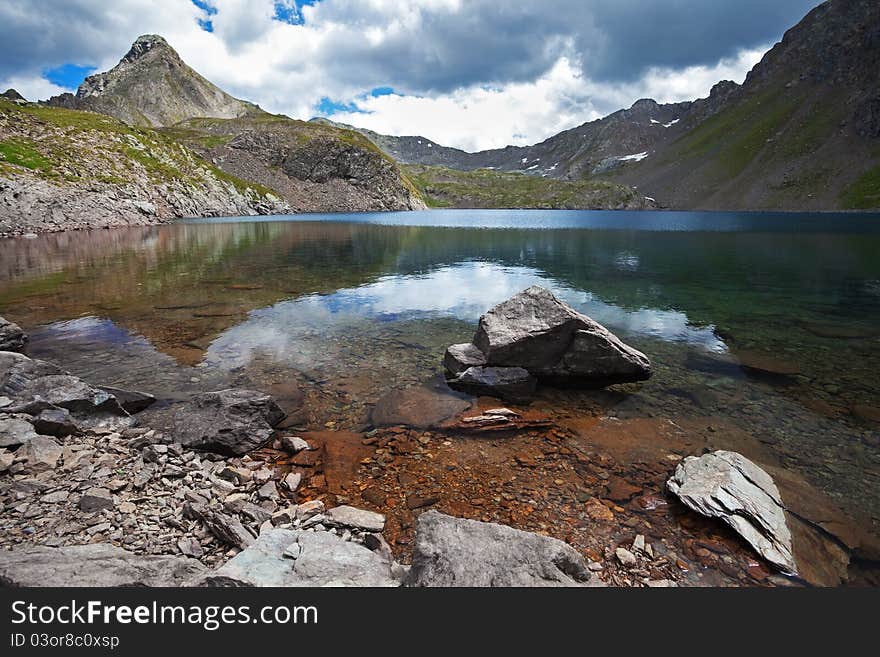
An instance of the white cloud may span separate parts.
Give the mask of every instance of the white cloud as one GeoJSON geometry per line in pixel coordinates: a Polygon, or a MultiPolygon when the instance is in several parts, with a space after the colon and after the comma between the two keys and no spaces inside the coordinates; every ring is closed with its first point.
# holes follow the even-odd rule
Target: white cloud
{"type": "MultiPolygon", "coordinates": [[[[328,0],[300,8],[302,25],[274,20],[274,0],[208,0],[217,11],[209,15],[187,0],[116,0],[111,11],[103,0],[45,0],[51,11],[35,12],[30,0],[4,0],[0,5],[0,78],[30,98],[45,98],[62,90],[41,78],[42,71],[69,62],[105,70],[115,64],[139,34],[161,33],[191,66],[227,91],[270,110],[306,120],[315,115],[322,97],[346,104],[354,102],[367,113],[337,113],[334,119],[392,134],[421,134],[441,143],[471,150],[537,142],[559,131],[599,117],[647,96],[665,102],[703,97],[720,78],[741,80],[764,49],[751,46],[738,52],[731,43],[695,46],[689,64],[647,66],[652,62],[681,61],[681,50],[660,39],[649,47],[627,47],[633,23],[619,20],[641,14],[624,0],[550,0],[546,3],[445,0],[328,0]],[[375,87],[392,87],[400,94],[375,97],[365,95],[375,87]],[[621,47],[628,58],[616,77],[610,73],[621,47]],[[211,19],[213,34],[200,29],[198,20],[211,19]],[[713,59],[707,48],[728,56],[713,59]]],[[[710,11],[702,0],[669,9],[667,3],[646,0],[645,5],[679,30],[688,5],[701,16],[710,11]]],[[[711,17],[702,19],[707,34],[719,32],[711,17]]],[[[811,0],[780,0],[779,6],[793,7],[811,0]]],[[[734,10],[720,2],[716,11],[722,18],[734,10]]],[[[767,16],[756,29],[768,31],[767,16]]],[[[789,25],[777,16],[780,30],[789,25]]],[[[743,26],[726,32],[745,33],[743,26]]]]}
{"type": "Polygon", "coordinates": [[[13,76],[0,81],[0,91],[4,91],[11,88],[17,91],[28,100],[41,99],[47,98],[65,92],[67,90],[50,82],[44,78],[40,77],[13,76]]]}

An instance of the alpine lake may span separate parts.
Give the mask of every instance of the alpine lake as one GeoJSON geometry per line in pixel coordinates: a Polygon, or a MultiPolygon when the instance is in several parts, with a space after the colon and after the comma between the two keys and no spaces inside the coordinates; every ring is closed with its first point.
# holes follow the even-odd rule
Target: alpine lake
{"type": "Polygon", "coordinates": [[[198,391],[247,386],[271,393],[289,414],[284,431],[314,437],[325,446],[322,467],[306,490],[386,513],[391,546],[404,557],[411,545],[414,516],[425,507],[561,537],[596,561],[643,533],[679,578],[691,583],[753,585],[879,583],[880,505],[880,215],[858,214],[434,210],[414,213],[309,215],[188,220],[168,225],[54,234],[0,241],[0,314],[20,324],[31,336],[27,355],[53,362],[90,382],[151,392],[165,405],[198,391]],[[458,432],[451,417],[465,408],[512,407],[498,400],[470,398],[447,389],[441,361],[446,346],[470,340],[482,312],[533,284],[540,284],[650,357],[655,372],[648,382],[594,390],[540,387],[533,403],[514,408],[547,422],[509,434],[458,432]],[[794,580],[775,575],[725,525],[690,512],[665,491],[665,482],[683,456],[718,449],[737,450],[769,471],[801,528],[793,532],[803,573],[794,580]]]}

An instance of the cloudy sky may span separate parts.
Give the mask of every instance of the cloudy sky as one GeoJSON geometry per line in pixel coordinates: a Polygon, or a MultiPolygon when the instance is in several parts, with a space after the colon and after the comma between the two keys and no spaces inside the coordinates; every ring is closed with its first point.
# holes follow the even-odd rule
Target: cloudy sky
{"type": "Polygon", "coordinates": [[[647,96],[665,103],[704,96],[718,79],[739,81],[770,47],[819,0],[112,0],[1,0],[0,5],[0,88],[13,87],[32,100],[75,89],[87,73],[112,68],[138,35],[161,33],[191,66],[232,94],[258,103],[265,109],[304,119],[318,115],[391,134],[420,134],[444,144],[471,150],[537,142],[561,130],[600,117],[647,96]]]}

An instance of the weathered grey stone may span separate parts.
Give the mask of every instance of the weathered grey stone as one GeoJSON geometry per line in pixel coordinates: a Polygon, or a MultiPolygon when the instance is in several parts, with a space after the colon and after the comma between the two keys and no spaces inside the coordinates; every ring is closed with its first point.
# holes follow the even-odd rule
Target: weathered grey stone
{"type": "Polygon", "coordinates": [[[302,474],[298,472],[291,472],[286,475],[283,481],[284,486],[290,491],[293,492],[297,490],[302,481],[302,474]]]}
{"type": "Polygon", "coordinates": [[[8,397],[12,403],[4,408],[4,412],[20,412],[35,415],[48,408],[61,407],[75,413],[90,414],[101,413],[126,414],[113,396],[48,363],[11,352],[0,352],[0,395],[8,397]]]}
{"type": "Polygon", "coordinates": [[[10,551],[0,550],[0,585],[18,587],[66,587],[179,586],[186,585],[192,578],[205,572],[205,567],[197,560],[175,556],[140,556],[109,544],[92,544],[59,548],[17,545],[10,551]]]}
{"type": "Polygon", "coordinates": [[[453,375],[457,375],[471,367],[480,367],[487,364],[486,357],[484,353],[472,343],[464,343],[460,344],[454,344],[447,348],[444,357],[444,365],[447,371],[453,375]]]}
{"type": "Polygon", "coordinates": [[[202,556],[204,552],[203,548],[197,540],[191,537],[183,537],[177,541],[178,548],[183,555],[196,558],[202,556]]]}
{"type": "Polygon", "coordinates": [[[325,517],[325,523],[331,526],[347,528],[365,532],[379,532],[383,531],[385,523],[385,519],[384,515],[372,511],[359,509],[346,505],[342,505],[333,508],[326,512],[325,517]]]}
{"type": "Polygon", "coordinates": [[[16,454],[16,456],[24,456],[26,460],[26,472],[31,473],[35,473],[44,472],[55,468],[62,454],[62,448],[56,441],[51,438],[38,435],[30,439],[16,454]]]}
{"type": "Polygon", "coordinates": [[[16,324],[0,317],[0,351],[7,351],[14,352],[22,350],[28,341],[28,337],[24,331],[16,324]]]}
{"type": "Polygon", "coordinates": [[[0,414],[0,447],[16,447],[29,441],[37,435],[33,425],[26,419],[28,415],[8,415],[0,414]]]}
{"type": "Polygon", "coordinates": [[[79,432],[79,428],[69,412],[66,408],[48,408],[43,410],[37,415],[33,417],[32,422],[34,427],[40,434],[61,437],[65,437],[79,432]]]}
{"type": "Polygon", "coordinates": [[[286,451],[295,454],[304,450],[310,449],[309,443],[302,438],[297,436],[284,436],[280,439],[283,449],[286,451]]]}
{"type": "Polygon", "coordinates": [[[473,342],[484,355],[489,366],[521,367],[540,378],[575,380],[584,384],[598,385],[645,380],[651,376],[650,362],[644,354],[626,345],[604,327],[560,301],[548,290],[539,286],[533,286],[491,309],[481,317],[473,342]]]}
{"type": "Polygon", "coordinates": [[[93,512],[107,509],[111,509],[115,506],[112,493],[107,489],[99,487],[93,487],[84,492],[79,501],[79,508],[85,512],[93,512]]]}
{"type": "Polygon", "coordinates": [[[526,370],[520,367],[488,367],[470,367],[454,379],[449,381],[449,385],[454,388],[477,395],[484,395],[513,400],[529,400],[535,392],[537,380],[526,370]]]}
{"type": "Polygon", "coordinates": [[[325,506],[323,500],[312,500],[301,504],[296,507],[296,518],[302,521],[306,520],[318,514],[323,514],[325,510],[325,506]]]}
{"type": "Polygon", "coordinates": [[[269,480],[258,489],[257,494],[262,499],[269,499],[278,500],[279,494],[275,482],[271,480],[269,480]]]}
{"type": "Polygon", "coordinates": [[[687,457],[678,465],[674,474],[667,482],[667,487],[688,507],[706,516],[720,518],[729,525],[769,562],[786,574],[796,574],[797,567],[792,551],[792,539],[785,517],[785,510],[778,490],[771,477],[757,465],[736,452],[719,450],[699,457],[693,456],[687,457]]]}
{"type": "Polygon", "coordinates": [[[272,529],[262,533],[252,546],[237,555],[221,567],[203,578],[202,583],[207,586],[294,587],[350,586],[385,587],[399,586],[399,582],[392,576],[390,564],[379,555],[362,546],[326,532],[312,532],[272,529]]]}
{"type": "Polygon", "coordinates": [[[602,586],[601,582],[592,577],[585,560],[574,548],[556,539],[518,530],[502,525],[452,517],[435,511],[422,513],[418,521],[412,566],[406,582],[407,586],[475,586],[479,587],[502,586],[602,586]]]}
{"type": "Polygon", "coordinates": [[[113,395],[121,406],[127,413],[134,414],[141,412],[156,402],[156,398],[148,393],[126,390],[109,386],[101,386],[101,389],[108,393],[113,395]]]}
{"type": "Polygon", "coordinates": [[[255,541],[254,537],[237,518],[232,517],[217,510],[195,504],[186,503],[184,507],[184,516],[202,521],[209,530],[219,539],[225,543],[241,549],[247,548],[255,541]]]}
{"type": "Polygon", "coordinates": [[[150,409],[144,413],[142,422],[172,435],[176,441],[188,448],[211,451],[227,455],[241,455],[258,448],[270,441],[273,433],[272,427],[283,419],[285,414],[270,396],[256,391],[240,389],[230,389],[196,395],[190,400],[159,411],[150,409]]]}

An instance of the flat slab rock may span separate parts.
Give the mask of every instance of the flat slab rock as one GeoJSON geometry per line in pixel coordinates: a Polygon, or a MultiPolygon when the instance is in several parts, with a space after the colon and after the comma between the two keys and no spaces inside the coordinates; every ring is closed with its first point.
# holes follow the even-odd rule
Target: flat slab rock
{"type": "Polygon", "coordinates": [[[257,391],[242,389],[229,389],[194,395],[190,400],[159,410],[147,409],[142,420],[144,424],[171,434],[177,442],[188,448],[214,452],[226,455],[243,455],[266,444],[273,436],[273,427],[286,416],[271,396],[257,391]]]}
{"type": "Polygon", "coordinates": [[[364,532],[378,533],[383,531],[385,523],[385,516],[379,513],[367,510],[360,509],[345,505],[332,508],[325,513],[325,524],[338,527],[353,529],[364,532]]]}
{"type": "Polygon", "coordinates": [[[706,516],[720,518],[734,529],[764,558],[785,574],[797,574],[797,566],[792,551],[792,537],[786,522],[785,511],[778,489],[769,474],[747,458],[735,452],[719,450],[699,457],[693,456],[687,457],[678,465],[674,474],[667,482],[668,489],[690,508],[706,516]]]}
{"type": "Polygon", "coordinates": [[[108,587],[141,586],[158,587],[187,585],[193,578],[204,574],[205,568],[198,560],[177,556],[137,555],[109,544],[92,544],[57,548],[38,546],[16,546],[10,551],[0,550],[0,585],[14,587],[108,587]]]}
{"type": "Polygon", "coordinates": [[[371,587],[395,587],[401,584],[392,574],[392,564],[387,559],[363,546],[330,533],[274,529],[265,532],[250,546],[221,567],[203,577],[199,583],[204,586],[252,587],[322,587],[326,586],[371,587]]]}
{"type": "Polygon", "coordinates": [[[492,587],[605,586],[589,570],[584,558],[573,548],[560,540],[523,531],[502,525],[452,517],[435,511],[427,511],[418,518],[412,566],[406,581],[406,586],[467,587],[492,587]]]}

